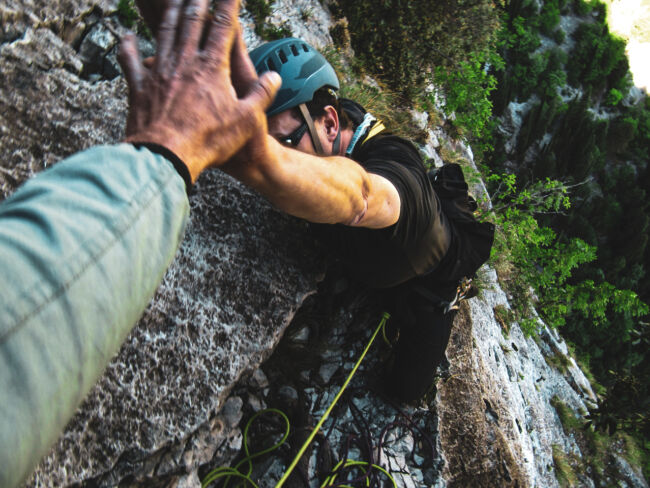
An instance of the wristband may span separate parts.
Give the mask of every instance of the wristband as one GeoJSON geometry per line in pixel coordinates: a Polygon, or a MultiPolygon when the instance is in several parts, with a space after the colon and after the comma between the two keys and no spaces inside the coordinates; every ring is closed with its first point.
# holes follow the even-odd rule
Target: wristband
{"type": "Polygon", "coordinates": [[[172,151],[165,147],[156,143],[148,142],[130,142],[134,147],[139,148],[143,147],[154,153],[161,155],[170,162],[184,181],[186,186],[186,192],[189,196],[192,185],[191,177],[188,169],[184,162],[174,153],[172,151]]]}

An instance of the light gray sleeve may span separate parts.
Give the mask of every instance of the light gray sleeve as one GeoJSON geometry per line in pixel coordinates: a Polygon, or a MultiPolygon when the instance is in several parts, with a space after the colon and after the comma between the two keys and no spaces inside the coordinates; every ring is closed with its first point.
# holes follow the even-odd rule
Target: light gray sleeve
{"type": "Polygon", "coordinates": [[[80,403],[102,372],[150,301],[181,241],[189,212],[189,205],[183,180],[166,159],[145,149],[136,149],[127,143],[114,146],[96,147],[74,155],[28,181],[0,206],[0,487],[12,487],[24,481],[58,437],[80,403]]]}

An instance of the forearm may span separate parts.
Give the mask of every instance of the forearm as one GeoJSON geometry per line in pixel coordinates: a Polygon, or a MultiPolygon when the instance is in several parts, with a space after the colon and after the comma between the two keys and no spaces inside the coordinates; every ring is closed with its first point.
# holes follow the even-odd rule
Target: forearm
{"type": "Polygon", "coordinates": [[[126,143],[118,146],[95,148],[71,157],[31,180],[0,206],[0,274],[3,278],[0,293],[0,379],[0,466],[0,486],[13,486],[23,480],[54,441],[140,316],[153,295],[181,240],[189,209],[184,183],[169,162],[145,149],[137,150],[126,143]]]}
{"type": "Polygon", "coordinates": [[[239,161],[235,164],[227,164],[223,169],[260,193],[279,209],[292,215],[317,223],[338,223],[378,228],[393,224],[399,216],[399,197],[394,188],[385,179],[367,172],[359,164],[348,158],[335,156],[321,157],[298,151],[279,144],[272,136],[268,136],[263,150],[249,156],[246,162],[239,161]]]}

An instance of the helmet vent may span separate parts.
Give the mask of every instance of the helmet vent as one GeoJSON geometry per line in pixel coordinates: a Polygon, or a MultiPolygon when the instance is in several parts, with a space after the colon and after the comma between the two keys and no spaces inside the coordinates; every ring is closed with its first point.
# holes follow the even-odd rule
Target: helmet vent
{"type": "Polygon", "coordinates": [[[287,58],[286,52],[285,54],[284,50],[279,50],[278,53],[280,59],[282,63],[283,64],[287,63],[288,59],[287,58]]]}
{"type": "Polygon", "coordinates": [[[299,55],[298,50],[295,45],[292,44],[291,46],[291,50],[294,56],[298,56],[299,55]]]}
{"type": "Polygon", "coordinates": [[[271,71],[277,71],[275,64],[272,59],[268,59],[267,62],[268,69],[271,71]]]}
{"type": "Polygon", "coordinates": [[[307,44],[303,44],[302,46],[304,51],[307,52],[309,52],[309,48],[307,44]]]}

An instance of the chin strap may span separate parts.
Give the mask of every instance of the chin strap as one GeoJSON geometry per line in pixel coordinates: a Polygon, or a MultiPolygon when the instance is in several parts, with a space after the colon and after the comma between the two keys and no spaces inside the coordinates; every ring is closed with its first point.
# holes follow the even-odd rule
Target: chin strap
{"type": "Polygon", "coordinates": [[[320,155],[325,155],[319,138],[312,118],[305,104],[303,103],[298,106],[303,117],[303,118],[307,124],[310,134],[311,139],[317,154],[320,155]]]}
{"type": "Polygon", "coordinates": [[[333,143],[333,147],[332,149],[333,155],[337,156],[339,155],[341,138],[341,132],[340,127],[333,143]]]}

